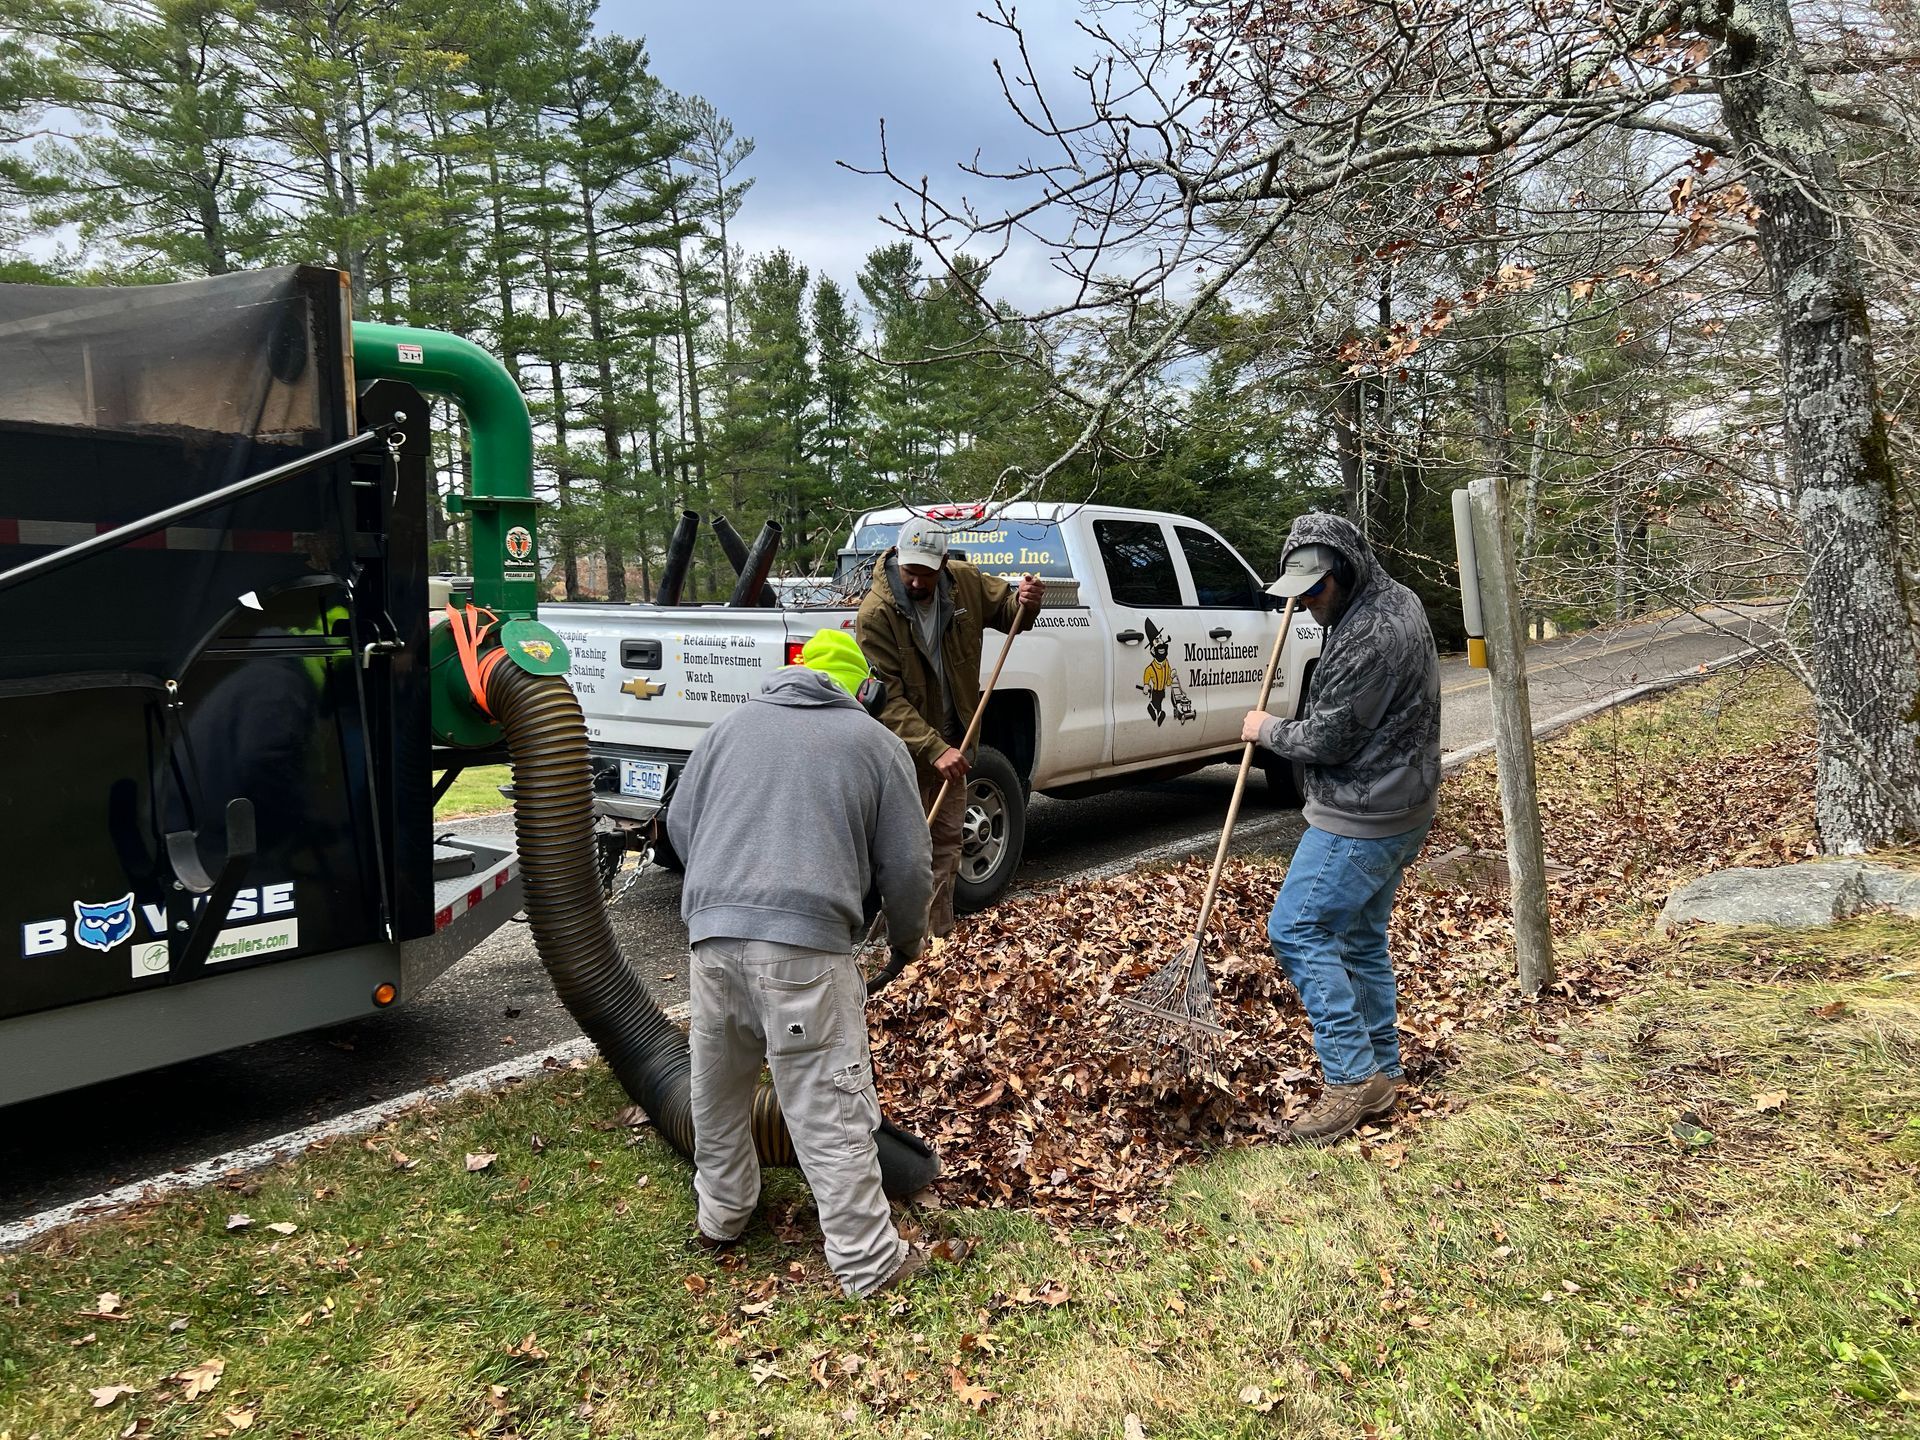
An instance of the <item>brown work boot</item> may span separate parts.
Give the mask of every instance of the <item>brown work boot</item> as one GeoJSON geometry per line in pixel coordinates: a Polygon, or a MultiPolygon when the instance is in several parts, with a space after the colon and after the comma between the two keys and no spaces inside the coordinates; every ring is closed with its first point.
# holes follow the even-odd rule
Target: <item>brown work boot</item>
{"type": "Polygon", "coordinates": [[[1287,1138],[1296,1143],[1326,1144],[1345,1136],[1366,1121],[1382,1118],[1391,1113],[1398,1100],[1399,1085],[1391,1076],[1377,1074],[1358,1084],[1327,1086],[1313,1105],[1287,1132],[1287,1138]]]}

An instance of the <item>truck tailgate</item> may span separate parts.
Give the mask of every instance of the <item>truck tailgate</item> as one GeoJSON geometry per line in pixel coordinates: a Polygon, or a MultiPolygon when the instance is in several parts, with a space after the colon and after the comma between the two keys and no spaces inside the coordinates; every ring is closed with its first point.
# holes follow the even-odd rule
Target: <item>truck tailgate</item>
{"type": "Polygon", "coordinates": [[[757,693],[766,676],[784,664],[788,626],[784,612],[768,609],[713,607],[652,608],[605,605],[543,605],[542,615],[573,651],[570,678],[585,710],[590,736],[597,744],[643,752],[688,752],[706,728],[757,693]]]}

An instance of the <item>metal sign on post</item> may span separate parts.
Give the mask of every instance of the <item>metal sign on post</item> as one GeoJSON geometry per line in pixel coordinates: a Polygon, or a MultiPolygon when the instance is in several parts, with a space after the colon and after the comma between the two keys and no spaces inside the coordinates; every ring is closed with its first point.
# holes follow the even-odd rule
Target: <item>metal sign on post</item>
{"type": "Polygon", "coordinates": [[[1472,520],[1471,497],[1466,489],[1452,491],[1452,506],[1464,627],[1467,640],[1468,667],[1487,669],[1487,652],[1472,520]]]}
{"type": "Polygon", "coordinates": [[[1523,989],[1534,994],[1551,982],[1554,974],[1550,922],[1547,911],[1544,855],[1525,655],[1525,634],[1504,497],[1497,480],[1485,478],[1472,481],[1468,492],[1454,491],[1456,534],[1463,511],[1468,521],[1461,562],[1473,568],[1463,574],[1463,607],[1472,594],[1468,617],[1484,623],[1482,650],[1489,675],[1499,789],[1507,847],[1518,978],[1523,989]],[[1470,572],[1475,582],[1470,588],[1465,579],[1470,572]]]}

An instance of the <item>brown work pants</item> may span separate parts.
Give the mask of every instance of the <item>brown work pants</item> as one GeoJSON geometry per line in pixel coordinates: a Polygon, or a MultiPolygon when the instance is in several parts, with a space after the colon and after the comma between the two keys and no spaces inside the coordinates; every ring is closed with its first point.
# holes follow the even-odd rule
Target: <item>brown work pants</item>
{"type": "MultiPolygon", "coordinates": [[[[961,855],[963,818],[965,814],[967,785],[963,779],[949,787],[939,814],[931,815],[929,830],[932,855],[932,892],[929,908],[928,937],[945,937],[955,928],[954,887],[961,855]]],[[[943,783],[937,771],[921,770],[918,774],[923,812],[930,812],[943,783]]]]}

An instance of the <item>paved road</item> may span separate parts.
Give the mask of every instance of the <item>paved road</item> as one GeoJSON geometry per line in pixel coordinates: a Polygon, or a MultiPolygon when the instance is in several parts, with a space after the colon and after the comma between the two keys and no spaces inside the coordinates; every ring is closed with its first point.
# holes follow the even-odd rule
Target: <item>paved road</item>
{"type": "MultiPolygon", "coordinates": [[[[9,1109],[0,1132],[0,1223],[138,1180],[466,1072],[574,1037],[579,1031],[554,997],[522,925],[508,925],[407,1008],[326,1031],[265,1043],[9,1109]]],[[[1035,800],[1029,812],[1027,855],[1019,883],[1028,888],[1198,836],[1219,826],[1232,787],[1234,768],[1222,765],[1186,778],[1074,801],[1035,800]]],[[[1719,612],[1705,618],[1690,615],[1549,641],[1529,651],[1534,717],[1539,723],[1637,683],[1684,671],[1766,638],[1765,611],[1719,612]]],[[[665,1004],[685,998],[685,956],[676,878],[655,871],[642,876],[613,907],[619,937],[665,1004]]],[[[1488,737],[1491,723],[1485,676],[1454,657],[1443,661],[1443,747],[1453,751],[1488,737]]],[[[449,827],[504,836],[511,828],[496,817],[449,827]]],[[[1266,840],[1288,837],[1298,821],[1289,816],[1266,840]]]]}

